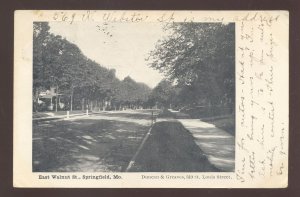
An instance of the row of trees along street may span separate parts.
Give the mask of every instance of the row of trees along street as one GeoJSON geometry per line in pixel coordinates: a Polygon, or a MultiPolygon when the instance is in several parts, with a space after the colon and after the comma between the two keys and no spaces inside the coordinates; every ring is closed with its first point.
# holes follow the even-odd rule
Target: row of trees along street
{"type": "MultiPolygon", "coordinates": [[[[86,57],[77,46],[58,35],[54,35],[49,32],[50,27],[47,22],[35,22],[33,28],[33,93],[34,111],[38,110],[38,100],[41,92],[48,90],[52,87],[56,87],[56,94],[66,104],[65,109],[71,110],[74,109],[85,109],[96,110],[101,109],[105,110],[116,109],[130,108],[147,107],[148,96],[151,90],[146,84],[136,82],[128,76],[122,81],[117,78],[114,69],[109,69],[102,66],[86,57]]],[[[58,99],[54,98],[53,102],[58,102],[58,99]]]]}
{"type": "Polygon", "coordinates": [[[157,42],[155,50],[151,51],[148,60],[151,67],[158,70],[166,75],[167,79],[162,81],[155,87],[150,95],[150,101],[158,100],[162,105],[189,110],[191,116],[214,116],[226,114],[231,114],[234,112],[235,92],[235,27],[233,23],[226,24],[216,23],[173,23],[166,25],[165,30],[170,32],[171,35],[157,42]]]}
{"type": "Polygon", "coordinates": [[[163,38],[156,43],[156,47],[149,54],[148,60],[149,66],[163,73],[166,77],[152,90],[145,84],[136,82],[128,76],[122,81],[116,77],[114,69],[108,69],[86,57],[78,47],[60,36],[49,33],[50,26],[45,22],[34,23],[33,46],[33,93],[34,103],[37,102],[40,92],[47,90],[52,86],[57,87],[56,91],[63,94],[69,109],[85,109],[87,105],[92,110],[100,109],[147,108],[155,106],[177,109],[189,109],[192,114],[193,109],[197,117],[201,113],[207,116],[234,112],[235,92],[235,28],[234,24],[208,23],[176,23],[168,24],[163,28],[169,32],[169,36],[163,38]]]}

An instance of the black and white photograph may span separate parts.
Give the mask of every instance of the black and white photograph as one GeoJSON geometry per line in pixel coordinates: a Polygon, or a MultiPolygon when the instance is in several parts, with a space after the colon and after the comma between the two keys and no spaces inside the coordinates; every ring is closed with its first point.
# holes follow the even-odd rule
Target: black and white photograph
{"type": "Polygon", "coordinates": [[[223,11],[93,10],[16,10],[15,15],[14,34],[14,84],[13,183],[15,187],[78,188],[284,188],[288,186],[289,108],[289,11],[223,11]]]}
{"type": "Polygon", "coordinates": [[[78,22],[69,23],[55,22],[33,22],[33,58],[32,111],[32,172],[234,172],[235,166],[235,23],[207,23],[185,22],[162,23],[156,22],[143,23],[93,22],[86,23],[78,22]]]}

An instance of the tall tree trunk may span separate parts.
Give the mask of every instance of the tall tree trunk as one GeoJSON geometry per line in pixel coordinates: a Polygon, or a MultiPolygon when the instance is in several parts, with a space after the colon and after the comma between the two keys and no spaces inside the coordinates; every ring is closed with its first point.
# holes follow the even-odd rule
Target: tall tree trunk
{"type": "Polygon", "coordinates": [[[82,107],[82,111],[84,111],[84,102],[85,104],[84,99],[83,97],[81,103],[82,107]]]}
{"type": "Polygon", "coordinates": [[[105,101],[104,100],[102,101],[103,105],[103,111],[105,111],[106,105],[105,101]]]}
{"type": "Polygon", "coordinates": [[[99,110],[98,110],[100,113],[101,109],[101,102],[99,98],[98,100],[98,104],[99,110]]]}
{"type": "Polygon", "coordinates": [[[73,92],[74,90],[72,86],[71,90],[71,94],[70,103],[70,110],[72,113],[73,103],[73,92]]]}
{"type": "Polygon", "coordinates": [[[37,88],[34,88],[34,106],[33,104],[34,108],[34,111],[37,112],[38,112],[39,98],[39,92],[37,88]]]}
{"type": "Polygon", "coordinates": [[[58,100],[58,86],[56,86],[56,110],[55,110],[57,113],[58,100]]]}

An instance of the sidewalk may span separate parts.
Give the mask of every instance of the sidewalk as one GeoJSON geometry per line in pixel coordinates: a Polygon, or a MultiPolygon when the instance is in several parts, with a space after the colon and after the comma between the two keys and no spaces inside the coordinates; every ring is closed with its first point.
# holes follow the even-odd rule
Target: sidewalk
{"type": "MultiPolygon", "coordinates": [[[[185,128],[190,131],[194,138],[195,142],[206,155],[209,161],[215,166],[222,171],[226,171],[230,172],[234,171],[235,167],[235,137],[228,132],[217,127],[213,124],[205,122],[199,119],[188,119],[190,118],[183,115],[185,114],[178,111],[169,110],[175,116],[178,121],[182,123],[185,128]]],[[[221,116],[217,117],[212,117],[204,119],[206,121],[210,121],[226,116],[221,116]]]]}
{"type": "Polygon", "coordinates": [[[221,170],[230,172],[234,171],[235,165],[235,137],[231,135],[227,132],[216,127],[212,124],[207,123],[199,120],[200,119],[176,119],[182,123],[185,128],[191,132],[194,138],[195,143],[201,148],[206,155],[209,161],[214,165],[221,170]]]}
{"type": "MultiPolygon", "coordinates": [[[[33,115],[33,121],[44,121],[51,120],[62,119],[67,118],[67,111],[59,111],[57,112],[34,112],[33,115]]],[[[86,115],[86,112],[76,110],[78,111],[75,111],[69,112],[69,117],[82,116],[86,115]]],[[[89,111],[89,114],[91,114],[94,112],[89,111]]]]}

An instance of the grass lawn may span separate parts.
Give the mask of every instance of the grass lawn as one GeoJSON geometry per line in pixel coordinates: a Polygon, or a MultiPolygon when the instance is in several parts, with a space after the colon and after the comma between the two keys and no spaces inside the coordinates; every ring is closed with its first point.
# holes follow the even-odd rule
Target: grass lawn
{"type": "MultiPolygon", "coordinates": [[[[235,119],[234,114],[229,114],[231,115],[226,115],[214,116],[210,117],[202,118],[200,120],[205,122],[210,123],[223,130],[226,131],[232,135],[235,136],[235,119]]],[[[165,111],[158,116],[163,117],[180,118],[178,119],[184,118],[188,118],[186,119],[192,118],[187,114],[186,114],[179,112],[171,112],[167,110],[165,111]]]]}
{"type": "Polygon", "coordinates": [[[233,114],[232,116],[228,116],[219,118],[215,118],[214,120],[214,118],[207,120],[203,120],[203,121],[213,124],[217,127],[224,130],[225,131],[226,131],[232,135],[235,136],[235,118],[233,114]]]}
{"type": "Polygon", "coordinates": [[[129,171],[134,172],[215,172],[220,171],[212,165],[208,160],[201,149],[197,146],[191,133],[186,130],[180,122],[172,121],[165,121],[163,122],[157,122],[153,127],[150,136],[143,146],[140,152],[137,156],[135,162],[133,166],[129,171]]]}

